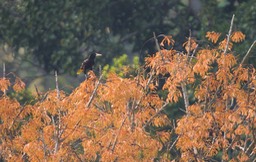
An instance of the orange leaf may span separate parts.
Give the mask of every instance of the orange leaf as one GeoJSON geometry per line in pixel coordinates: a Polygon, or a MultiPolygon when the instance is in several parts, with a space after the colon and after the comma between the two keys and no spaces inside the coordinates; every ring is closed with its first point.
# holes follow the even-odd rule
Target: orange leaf
{"type": "Polygon", "coordinates": [[[7,90],[10,85],[10,81],[9,80],[5,78],[1,78],[0,81],[0,90],[3,92],[7,90]]]}
{"type": "Polygon", "coordinates": [[[245,35],[240,31],[236,31],[234,32],[233,32],[231,36],[231,40],[236,43],[242,42],[245,38],[245,35]]]}
{"type": "Polygon", "coordinates": [[[25,89],[25,84],[20,78],[16,77],[14,86],[13,87],[14,91],[19,92],[25,89]]]}
{"type": "Polygon", "coordinates": [[[208,37],[208,41],[209,40],[215,44],[218,40],[221,34],[222,33],[218,33],[213,31],[211,32],[207,32],[206,37],[207,39],[208,37]]]}

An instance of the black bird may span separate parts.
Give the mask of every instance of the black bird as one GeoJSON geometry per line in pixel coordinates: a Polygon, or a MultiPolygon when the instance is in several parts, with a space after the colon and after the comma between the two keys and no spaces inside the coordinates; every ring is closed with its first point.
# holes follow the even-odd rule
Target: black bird
{"type": "Polygon", "coordinates": [[[96,53],[95,52],[91,54],[90,55],[87,59],[85,59],[80,67],[80,68],[77,72],[77,74],[81,74],[79,73],[84,72],[85,75],[87,70],[92,70],[93,65],[95,64],[95,60],[96,56],[102,56],[102,54],[96,53]]]}

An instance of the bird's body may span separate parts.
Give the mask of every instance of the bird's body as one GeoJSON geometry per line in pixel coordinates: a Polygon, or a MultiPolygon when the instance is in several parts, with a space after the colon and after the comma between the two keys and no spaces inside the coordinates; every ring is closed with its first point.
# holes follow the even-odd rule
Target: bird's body
{"type": "Polygon", "coordinates": [[[85,75],[87,71],[88,70],[92,70],[93,65],[94,67],[95,61],[95,57],[97,56],[101,56],[101,54],[97,53],[93,53],[86,59],[85,59],[80,67],[80,68],[77,72],[77,74],[81,74],[79,73],[84,72],[85,75]]]}

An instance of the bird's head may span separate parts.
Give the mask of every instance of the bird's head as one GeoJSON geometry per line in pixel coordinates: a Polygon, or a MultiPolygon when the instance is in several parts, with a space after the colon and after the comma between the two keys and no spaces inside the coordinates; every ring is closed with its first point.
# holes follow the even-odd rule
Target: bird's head
{"type": "Polygon", "coordinates": [[[94,52],[89,56],[89,59],[95,59],[95,57],[102,56],[102,54],[94,52]]]}

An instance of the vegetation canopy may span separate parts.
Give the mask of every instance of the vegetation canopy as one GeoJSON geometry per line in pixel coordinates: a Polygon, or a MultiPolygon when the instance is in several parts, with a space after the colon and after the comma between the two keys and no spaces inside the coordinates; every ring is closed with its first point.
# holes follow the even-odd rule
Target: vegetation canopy
{"type": "Polygon", "coordinates": [[[56,90],[50,90],[43,94],[38,93],[34,104],[27,103],[23,105],[14,98],[8,97],[8,92],[11,88],[18,93],[26,87],[21,79],[17,77],[14,83],[6,77],[0,78],[0,89],[3,93],[0,98],[0,159],[8,161],[142,161],[162,160],[193,161],[227,160],[236,161],[249,161],[256,158],[256,89],[256,71],[254,67],[245,65],[243,61],[239,61],[233,54],[232,48],[235,44],[244,40],[245,36],[241,31],[230,32],[226,38],[221,38],[221,34],[213,31],[206,34],[209,41],[208,46],[201,46],[195,38],[189,37],[183,45],[185,51],[178,51],[172,48],[174,41],[171,36],[167,36],[158,44],[159,50],[153,56],[145,58],[145,65],[138,69],[136,75],[132,76],[121,77],[114,73],[97,76],[91,71],[88,72],[89,77],[76,88],[71,94],[67,94],[59,89],[56,74],[56,90]],[[184,114],[180,119],[171,119],[166,112],[170,109],[181,109],[184,114]],[[172,106],[181,101],[185,104],[182,108],[172,106]],[[158,94],[160,88],[166,95],[158,94]],[[165,80],[164,84],[160,85],[159,80],[165,80]]]}

